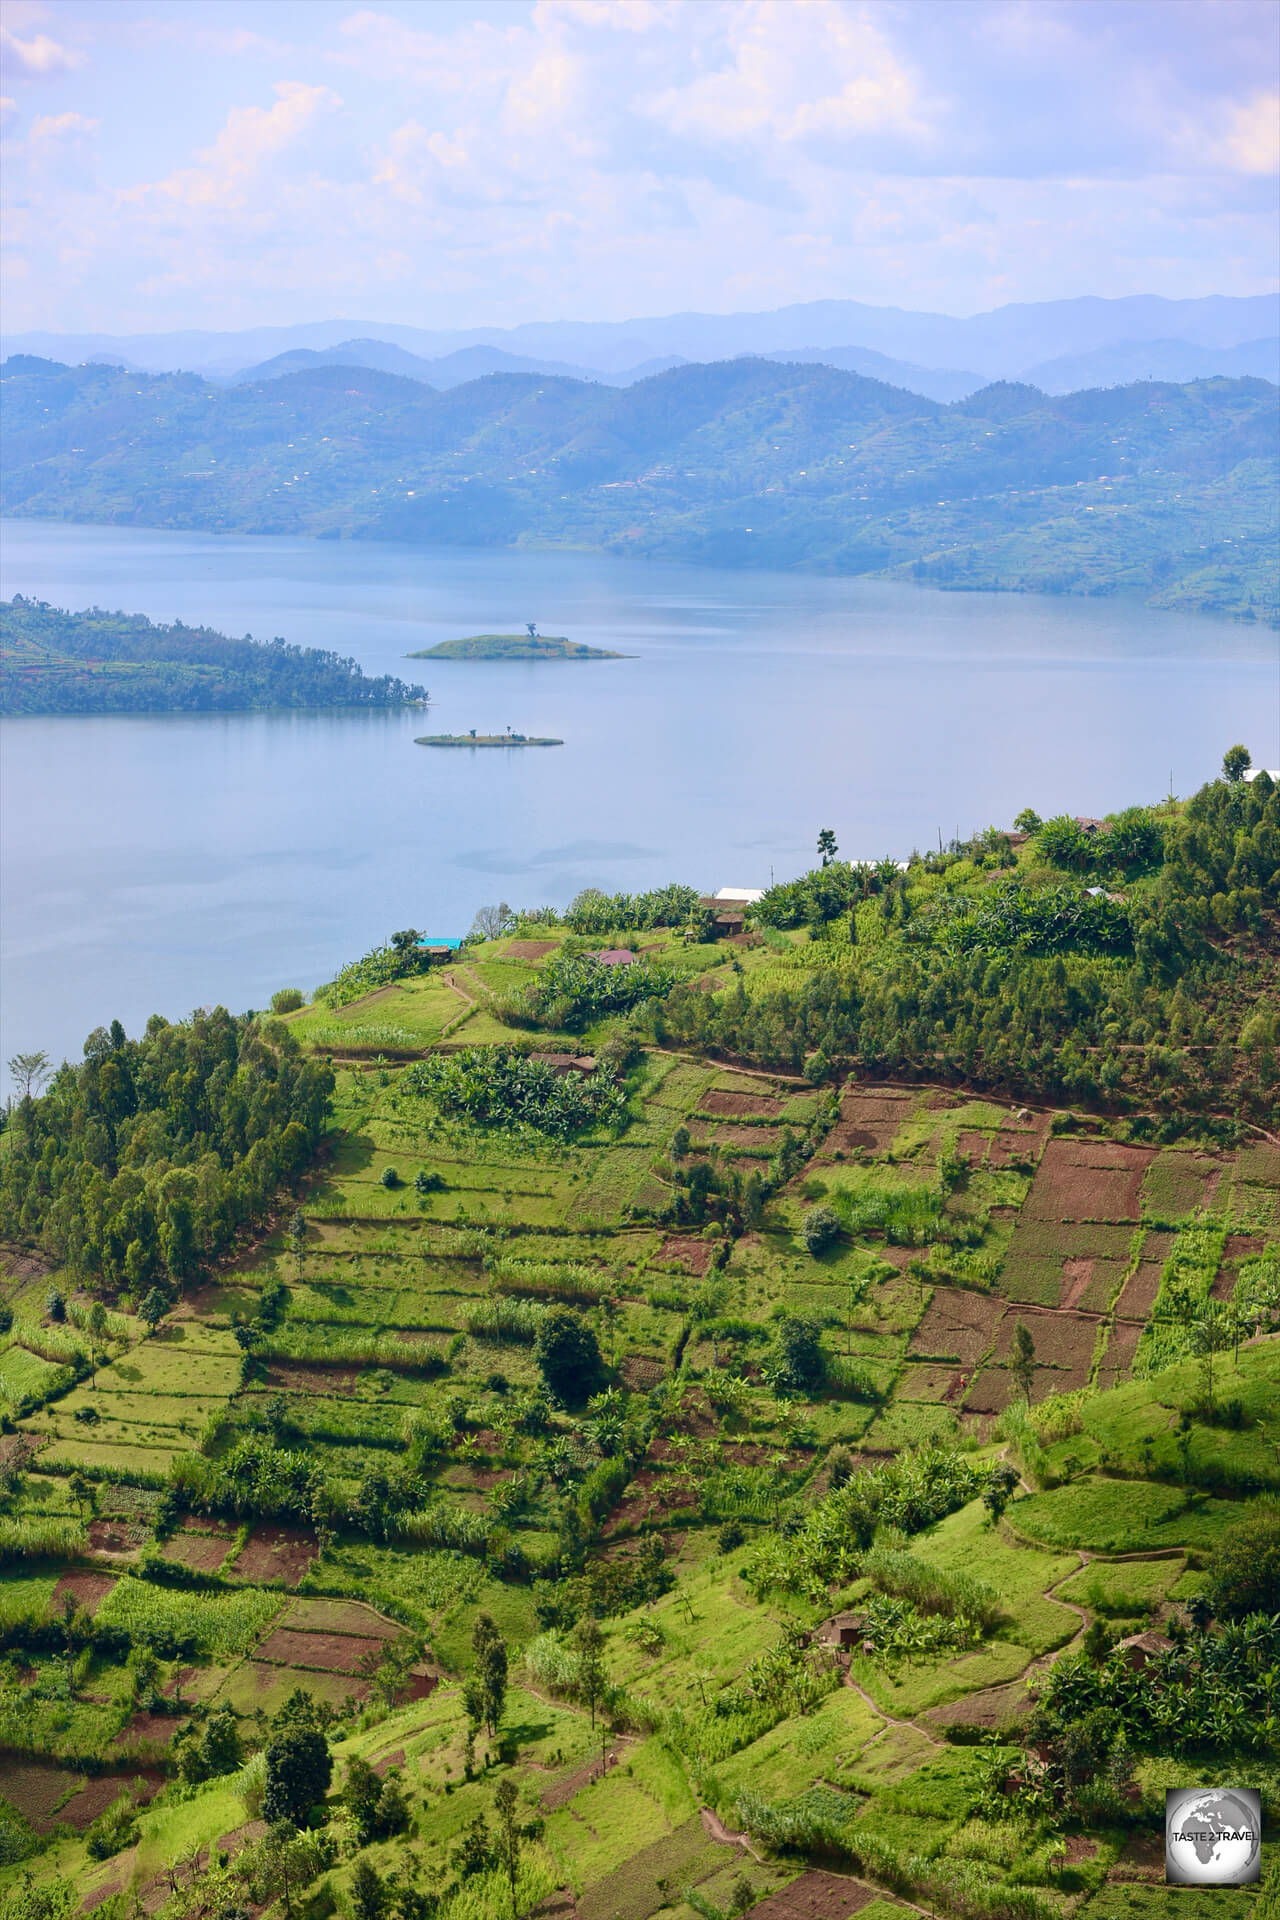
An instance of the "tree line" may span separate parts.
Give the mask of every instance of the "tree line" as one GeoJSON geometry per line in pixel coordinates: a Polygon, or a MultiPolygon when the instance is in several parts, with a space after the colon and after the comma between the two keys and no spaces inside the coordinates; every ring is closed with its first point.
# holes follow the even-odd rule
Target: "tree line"
{"type": "Polygon", "coordinates": [[[334,1076],[328,1066],[306,1057],[283,1023],[216,1009],[175,1024],[153,1015],[141,1040],[130,1040],[118,1020],[88,1036],[80,1064],[63,1063],[41,1095],[27,1090],[12,1110],[0,1172],[0,1233],[41,1251],[88,1287],[142,1293],[155,1286],[181,1288],[198,1268],[267,1216],[280,1187],[294,1182],[314,1155],[328,1116],[334,1076]]]}

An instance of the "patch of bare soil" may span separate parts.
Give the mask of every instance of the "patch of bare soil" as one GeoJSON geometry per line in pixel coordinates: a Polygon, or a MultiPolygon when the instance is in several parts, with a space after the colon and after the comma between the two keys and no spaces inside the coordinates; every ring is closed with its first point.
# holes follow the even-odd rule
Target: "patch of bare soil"
{"type": "Polygon", "coordinates": [[[750,1128],[744,1127],[721,1126],[716,1128],[714,1138],[723,1149],[745,1151],[753,1157],[752,1150],[775,1150],[781,1142],[782,1132],[779,1128],[768,1126],[750,1128]]]}
{"type": "Polygon", "coordinates": [[[640,1356],[630,1356],[623,1361],[620,1371],[624,1382],[628,1389],[635,1392],[647,1392],[660,1383],[666,1376],[666,1366],[661,1362],[640,1356]]]}
{"type": "Polygon", "coordinates": [[[1035,1142],[1027,1136],[1027,1132],[1002,1131],[991,1140],[988,1155],[988,1165],[992,1168],[1005,1168],[1015,1161],[1034,1156],[1035,1142]]]}
{"type": "Polygon", "coordinates": [[[1107,1874],[1108,1881],[1131,1882],[1163,1881],[1165,1872],[1163,1841],[1153,1835],[1135,1831],[1127,1840],[1116,1862],[1107,1874]]]}
{"type": "Polygon", "coordinates": [[[234,1577],[255,1581],[282,1579],[287,1586],[295,1587],[308,1570],[318,1551],[315,1536],[305,1530],[268,1524],[257,1526],[229,1570],[234,1577]]]}
{"type": "Polygon", "coordinates": [[[381,1776],[385,1776],[393,1766],[403,1768],[406,1758],[405,1748],[401,1746],[387,1753],[372,1763],[374,1771],[381,1776]]]}
{"type": "Polygon", "coordinates": [[[777,1889],[750,1909],[746,1920],[838,1920],[857,1911],[871,1901],[874,1892],[856,1880],[824,1869],[810,1869],[783,1888],[777,1889]]]}
{"type": "Polygon", "coordinates": [[[268,1830],[267,1823],[259,1818],[249,1821],[225,1834],[217,1843],[218,1850],[225,1853],[232,1858],[246,1847],[265,1837],[268,1830]]]}
{"type": "Polygon", "coordinates": [[[145,1528],[135,1523],[115,1518],[96,1518],[89,1523],[88,1536],[91,1551],[115,1555],[132,1554],[145,1545],[150,1536],[145,1528]]]}
{"type": "Polygon", "coordinates": [[[985,1161],[991,1137],[983,1132],[967,1130],[962,1130],[957,1137],[957,1152],[976,1166],[981,1166],[985,1161]]]}
{"type": "Polygon", "coordinates": [[[982,1368],[968,1391],[965,1402],[966,1412],[981,1414],[991,1414],[1002,1412],[1009,1404],[1013,1396],[1013,1382],[1005,1369],[989,1365],[982,1368]]]}
{"type": "Polygon", "coordinates": [[[164,1783],[164,1776],[157,1768],[146,1768],[130,1774],[105,1774],[91,1779],[67,1801],[57,1814],[58,1823],[66,1822],[83,1832],[128,1790],[144,1803],[151,1800],[164,1783]]]}
{"type": "Polygon", "coordinates": [[[27,1250],[3,1243],[0,1247],[0,1265],[4,1271],[4,1276],[19,1279],[44,1278],[53,1271],[52,1265],[38,1255],[27,1250]]]}
{"type": "Polygon", "coordinates": [[[363,1658],[368,1654],[378,1655],[386,1642],[380,1638],[343,1634],[308,1633],[284,1627],[275,1629],[255,1650],[255,1658],[282,1665],[343,1673],[356,1673],[363,1658]]]}
{"type": "Polygon", "coordinates": [[[345,1367],[324,1368],[299,1366],[288,1364],[273,1364],[267,1370],[267,1385],[275,1390],[304,1392],[325,1395],[347,1395],[353,1390],[359,1377],[356,1371],[345,1367]]]}
{"type": "Polygon", "coordinates": [[[1081,1162],[1082,1143],[1052,1138],[1046,1145],[1024,1210],[1029,1219],[1068,1221],[1096,1220],[1113,1221],[1135,1221],[1139,1218],[1141,1178],[1154,1155],[1150,1150],[1118,1147],[1109,1142],[1112,1153],[1132,1156],[1127,1161],[1100,1166],[1081,1162]]]}
{"type": "Polygon", "coordinates": [[[1136,1348],[1143,1330],[1142,1324],[1135,1322],[1129,1324],[1118,1323],[1113,1327],[1108,1346],[1099,1370],[1098,1385],[1104,1389],[1118,1384],[1129,1377],[1136,1348]]]}
{"type": "Polygon", "coordinates": [[[1044,1391],[1064,1392],[1086,1384],[1097,1335],[1097,1324],[1092,1318],[1038,1310],[1033,1307],[1026,1307],[1010,1313],[1001,1326],[994,1358],[1003,1361],[1009,1357],[1016,1322],[1021,1319],[1033,1337],[1038,1370],[1037,1387],[1048,1369],[1054,1370],[1044,1382],[1044,1391]]]}
{"type": "Polygon", "coordinates": [[[7,1755],[0,1759],[0,1795],[21,1812],[38,1832],[47,1832],[54,1823],[54,1810],[74,1780],[82,1777],[48,1763],[7,1755]]]}
{"type": "Polygon", "coordinates": [[[1081,1257],[1064,1261],[1062,1272],[1063,1277],[1059,1303],[1064,1309],[1071,1309],[1076,1307],[1092,1281],[1094,1272],[1094,1262],[1092,1258],[1081,1257]]]}
{"type": "Polygon", "coordinates": [[[142,1711],[134,1713],[124,1727],[114,1736],[113,1745],[142,1740],[157,1746],[168,1746],[182,1723],[182,1716],[142,1711]]]}
{"type": "MultiPolygon", "coordinates": [[[[600,1775],[601,1767],[600,1758],[596,1755],[586,1762],[558,1778],[543,1789],[540,1801],[545,1812],[552,1812],[565,1805],[584,1787],[600,1775]]],[[[636,1742],[633,1738],[619,1739],[609,1750],[606,1763],[608,1769],[614,1768],[636,1742]]]]}
{"type": "Polygon", "coordinates": [[[743,1093],[712,1090],[705,1095],[702,1101],[702,1110],[718,1117],[746,1117],[775,1118],[781,1115],[784,1103],[781,1099],[761,1093],[743,1093]]]}
{"type": "Polygon", "coordinates": [[[556,950],[559,943],[553,940],[540,941],[536,940],[518,940],[510,943],[507,947],[503,957],[535,962],[556,950]]]}
{"type": "Polygon", "coordinates": [[[1116,1307],[1117,1316],[1122,1319],[1146,1322],[1149,1317],[1159,1288],[1163,1261],[1143,1259],[1125,1284],[1116,1307]]]}
{"type": "Polygon", "coordinates": [[[175,1534],[166,1542],[162,1551],[162,1558],[197,1571],[214,1572],[222,1565],[236,1536],[236,1529],[185,1528],[175,1534]]]}
{"type": "Polygon", "coordinates": [[[55,1586],[50,1605],[50,1615],[61,1615],[64,1594],[73,1594],[78,1605],[92,1613],[117,1583],[117,1576],[108,1573],[76,1570],[63,1575],[55,1586]]]}
{"type": "Polygon", "coordinates": [[[987,1296],[956,1289],[938,1287],[935,1291],[924,1316],[911,1339],[910,1352],[922,1356],[951,1358],[967,1369],[972,1367],[991,1344],[1005,1311],[1005,1302],[987,1296]]]}
{"type": "Polygon", "coordinates": [[[662,1262],[681,1262],[688,1273],[701,1278],[709,1270],[714,1249],[709,1241],[695,1237],[667,1236],[659,1249],[657,1259],[662,1262]]]}

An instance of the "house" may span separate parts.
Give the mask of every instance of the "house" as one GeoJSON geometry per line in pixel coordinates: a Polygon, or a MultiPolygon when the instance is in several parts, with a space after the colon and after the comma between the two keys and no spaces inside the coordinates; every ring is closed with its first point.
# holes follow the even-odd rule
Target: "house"
{"type": "Polygon", "coordinates": [[[734,905],[744,907],[756,904],[764,898],[764,889],[721,887],[711,898],[711,905],[734,905]]]}
{"type": "Polygon", "coordinates": [[[610,949],[601,951],[594,956],[602,965],[613,967],[625,966],[636,963],[638,957],[633,951],[626,949],[610,949]]]}
{"type": "Polygon", "coordinates": [[[423,958],[428,966],[446,963],[459,952],[463,944],[460,938],[450,938],[424,937],[416,943],[415,952],[423,958]]]}
{"type": "Polygon", "coordinates": [[[717,895],[701,897],[699,907],[711,916],[715,937],[729,937],[743,933],[745,929],[746,906],[728,905],[717,895]]]}
{"type": "Polygon", "coordinates": [[[1243,775],[1243,779],[1247,782],[1252,782],[1264,772],[1273,784],[1280,785],[1280,769],[1248,768],[1243,775]]]}
{"type": "Polygon", "coordinates": [[[1075,824],[1085,833],[1092,834],[1105,829],[1106,821],[1088,816],[1074,816],[1075,824]]]}
{"type": "Polygon", "coordinates": [[[866,1615],[862,1611],[842,1611],[823,1622],[816,1630],[816,1637],[820,1645],[848,1650],[857,1648],[864,1638],[866,1615]]]}
{"type": "Polygon", "coordinates": [[[1132,1669],[1137,1670],[1144,1667],[1159,1654],[1168,1650],[1173,1643],[1168,1637],[1153,1628],[1119,1641],[1115,1649],[1132,1669]]]}
{"type": "Polygon", "coordinates": [[[557,1075],[566,1076],[571,1073],[589,1074],[594,1071],[596,1064],[594,1056],[587,1055],[575,1056],[564,1053],[544,1051],[535,1051],[528,1056],[531,1060],[546,1065],[557,1075]]]}

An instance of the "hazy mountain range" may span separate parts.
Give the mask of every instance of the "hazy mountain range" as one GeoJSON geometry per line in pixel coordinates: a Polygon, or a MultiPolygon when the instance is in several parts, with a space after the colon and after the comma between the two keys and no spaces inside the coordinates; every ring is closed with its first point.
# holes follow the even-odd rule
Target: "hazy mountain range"
{"type": "Polygon", "coordinates": [[[1136,592],[1154,601],[1275,618],[1276,450],[1280,392],[1260,378],[1138,384],[1053,398],[1026,384],[996,383],[950,405],[829,365],[750,358],[678,366],[623,387],[534,372],[496,373],[442,390],[403,375],[341,363],[239,384],[213,384],[192,373],[147,374],[17,356],[2,366],[6,457],[2,506],[7,513],[163,527],[448,543],[585,547],[725,565],[904,575],[946,586],[1089,593],[1136,592]]]}
{"type": "Polygon", "coordinates": [[[536,372],[623,385],[681,364],[747,355],[789,361],[818,361],[885,381],[943,402],[962,398],[994,379],[1016,379],[1059,393],[1147,378],[1185,380],[1228,374],[1280,379],[1280,295],[1174,301],[1145,296],[1114,300],[1092,298],[1009,306],[965,319],[840,301],[813,302],[766,313],[676,315],[622,322],[554,322],[454,331],[342,320],[225,333],[199,332],[122,336],[33,333],[5,336],[4,351],[74,362],[93,360],[149,371],[193,370],[213,380],[260,380],[318,365],[355,364],[405,375],[444,390],[489,372],[536,372]]]}

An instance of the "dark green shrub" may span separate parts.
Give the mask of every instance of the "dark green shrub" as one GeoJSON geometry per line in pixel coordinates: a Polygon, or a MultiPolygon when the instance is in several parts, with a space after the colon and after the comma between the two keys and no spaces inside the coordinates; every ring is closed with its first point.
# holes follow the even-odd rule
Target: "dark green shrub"
{"type": "Polygon", "coordinates": [[[806,1247],[811,1255],[818,1257],[836,1242],[840,1233],[840,1221],[832,1209],[825,1206],[815,1206],[805,1213],[802,1225],[802,1233],[806,1247]]]}
{"type": "Polygon", "coordinates": [[[1212,1553],[1207,1597],[1217,1618],[1224,1620],[1240,1620],[1252,1613],[1275,1611],[1280,1590],[1280,1507],[1271,1504],[1255,1509],[1226,1531],[1212,1553]]]}
{"type": "Polygon", "coordinates": [[[400,1184],[400,1177],[394,1167],[386,1166],[380,1176],[383,1187],[390,1190],[397,1188],[400,1184]]]}

